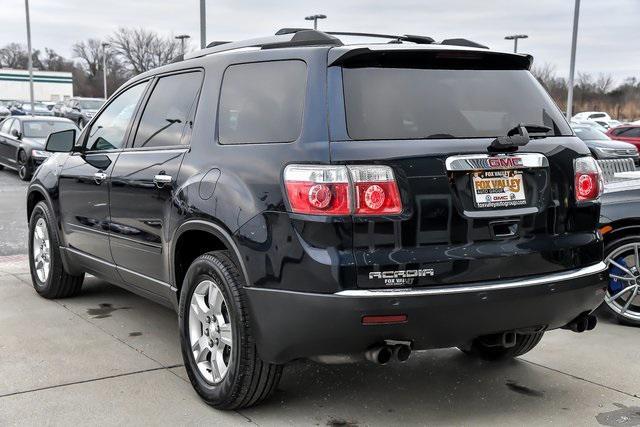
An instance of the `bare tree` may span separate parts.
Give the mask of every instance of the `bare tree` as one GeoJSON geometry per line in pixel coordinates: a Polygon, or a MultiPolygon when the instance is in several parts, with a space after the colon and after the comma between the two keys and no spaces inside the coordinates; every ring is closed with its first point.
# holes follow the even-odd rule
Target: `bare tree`
{"type": "Polygon", "coordinates": [[[72,50],[74,56],[80,59],[83,67],[88,71],[89,77],[94,78],[98,77],[101,73],[103,49],[101,45],[102,41],[101,40],[92,38],[85,41],[78,42],[73,45],[72,50]]]}
{"type": "Polygon", "coordinates": [[[134,29],[120,28],[110,39],[113,49],[117,54],[128,69],[135,75],[166,64],[171,62],[181,54],[179,41],[171,37],[163,37],[153,31],[142,29],[134,29]]]}
{"type": "Polygon", "coordinates": [[[8,68],[23,69],[27,68],[28,60],[28,54],[26,49],[23,45],[16,43],[10,43],[0,49],[0,68],[8,68]]]}
{"type": "Polygon", "coordinates": [[[595,89],[599,94],[604,95],[608,93],[612,89],[613,83],[613,79],[611,75],[607,74],[600,73],[595,83],[595,89]]]}

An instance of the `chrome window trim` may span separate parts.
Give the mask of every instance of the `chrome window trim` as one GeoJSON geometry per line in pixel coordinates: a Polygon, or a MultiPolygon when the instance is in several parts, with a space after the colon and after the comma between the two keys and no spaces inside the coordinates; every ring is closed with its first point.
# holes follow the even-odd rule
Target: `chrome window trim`
{"type": "Polygon", "coordinates": [[[451,156],[447,158],[445,163],[447,171],[462,171],[485,170],[507,170],[549,167],[548,159],[543,154],[537,153],[510,153],[508,154],[481,154],[461,155],[451,156]],[[517,158],[521,159],[521,165],[516,165],[493,166],[488,163],[490,158],[504,159],[517,158]]]}
{"type": "Polygon", "coordinates": [[[346,290],[335,293],[336,296],[351,297],[389,297],[442,295],[503,290],[539,285],[552,284],[563,281],[575,279],[586,276],[600,273],[606,270],[607,266],[603,261],[599,263],[579,269],[511,281],[492,282],[481,284],[464,286],[429,288],[392,288],[346,290]]]}

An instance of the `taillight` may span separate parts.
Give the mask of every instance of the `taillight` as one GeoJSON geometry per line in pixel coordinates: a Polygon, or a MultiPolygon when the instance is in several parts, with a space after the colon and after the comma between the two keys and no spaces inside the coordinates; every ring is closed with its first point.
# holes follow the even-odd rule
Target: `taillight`
{"type": "Polygon", "coordinates": [[[577,202],[584,202],[597,200],[603,192],[604,183],[601,169],[594,158],[590,157],[581,157],[574,160],[574,178],[575,196],[577,202]]]}
{"type": "Polygon", "coordinates": [[[350,192],[350,187],[347,168],[343,166],[303,165],[290,165],[285,168],[284,175],[285,186],[292,211],[298,213],[328,215],[349,215],[351,211],[350,192]]]}
{"type": "Polygon", "coordinates": [[[402,204],[398,188],[391,168],[387,166],[337,166],[315,165],[288,165],[284,172],[284,181],[287,194],[292,211],[296,213],[323,215],[385,215],[402,213],[402,204]]]}
{"type": "Polygon", "coordinates": [[[380,215],[397,214],[402,211],[402,205],[397,185],[391,168],[387,166],[349,166],[349,168],[354,187],[355,200],[354,215],[380,215]]]}

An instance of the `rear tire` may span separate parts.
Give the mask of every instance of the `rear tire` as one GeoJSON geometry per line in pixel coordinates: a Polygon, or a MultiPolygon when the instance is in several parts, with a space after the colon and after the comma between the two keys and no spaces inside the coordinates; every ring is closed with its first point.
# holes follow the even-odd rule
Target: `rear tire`
{"type": "Polygon", "coordinates": [[[244,281],[240,272],[226,251],[215,251],[200,256],[189,267],[184,280],[180,298],[179,313],[179,324],[182,352],[186,370],[194,389],[207,404],[219,409],[237,409],[256,405],[271,396],[279,383],[283,366],[262,361],[258,355],[250,324],[250,316],[244,292],[244,281]]]}
{"type": "Polygon", "coordinates": [[[75,296],[81,291],[84,275],[71,275],[65,271],[62,261],[59,241],[56,230],[56,222],[47,204],[41,201],[34,208],[29,223],[29,263],[33,286],[39,295],[48,299],[65,298],[75,296]]]}
{"type": "Polygon", "coordinates": [[[517,334],[515,346],[507,348],[500,346],[489,346],[483,343],[482,337],[474,339],[469,347],[464,348],[460,347],[461,351],[470,356],[489,361],[497,361],[511,359],[525,354],[533,349],[542,339],[544,332],[541,331],[530,334],[517,334]]]}

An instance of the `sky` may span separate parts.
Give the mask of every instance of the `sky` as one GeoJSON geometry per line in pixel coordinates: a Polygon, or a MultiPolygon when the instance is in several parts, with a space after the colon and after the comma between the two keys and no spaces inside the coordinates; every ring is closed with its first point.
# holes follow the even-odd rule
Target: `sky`
{"type": "MultiPolygon", "coordinates": [[[[207,0],[207,40],[236,40],[273,34],[277,29],[285,27],[304,27],[310,24],[302,19],[309,14],[322,13],[329,17],[319,23],[319,29],[329,30],[428,35],[437,40],[454,37],[463,37],[479,42],[497,50],[513,50],[513,41],[504,40],[505,34],[526,33],[530,38],[519,41],[519,51],[534,55],[534,65],[553,64],[559,77],[568,77],[574,0],[327,0],[319,1],[251,0],[207,0]]],[[[105,38],[119,27],[140,27],[157,31],[167,35],[190,34],[192,48],[199,47],[199,0],[30,0],[30,7],[33,47],[37,49],[52,48],[64,56],[70,57],[72,43],[89,38],[105,38]]],[[[596,76],[600,73],[611,74],[617,83],[630,76],[640,77],[640,0],[581,0],[576,69],[596,76]]],[[[10,42],[26,43],[24,0],[0,0],[0,46],[10,42]]]]}

